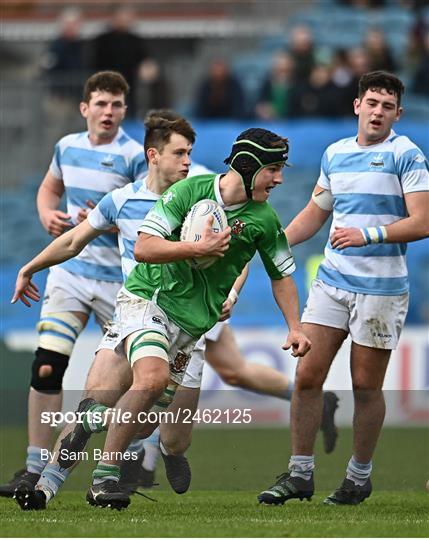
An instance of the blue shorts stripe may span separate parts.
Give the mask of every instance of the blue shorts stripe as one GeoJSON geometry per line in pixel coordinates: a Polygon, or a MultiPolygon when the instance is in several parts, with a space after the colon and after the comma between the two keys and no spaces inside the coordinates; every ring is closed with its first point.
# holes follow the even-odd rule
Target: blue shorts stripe
{"type": "Polygon", "coordinates": [[[48,330],[44,330],[39,332],[39,335],[51,335],[69,341],[74,344],[76,340],[70,336],[66,335],[59,332],[48,330]]]}
{"type": "Polygon", "coordinates": [[[78,334],[78,333],[72,326],[60,319],[53,317],[41,317],[40,322],[48,321],[57,323],[62,326],[69,330],[75,335],[75,336],[77,340],[78,334]]]}

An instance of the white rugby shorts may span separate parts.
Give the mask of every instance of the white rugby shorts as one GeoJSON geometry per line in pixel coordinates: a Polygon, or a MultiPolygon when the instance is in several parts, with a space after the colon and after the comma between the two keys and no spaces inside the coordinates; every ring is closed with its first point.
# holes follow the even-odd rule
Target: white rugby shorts
{"type": "Polygon", "coordinates": [[[218,341],[221,333],[223,329],[226,324],[229,324],[229,320],[226,321],[218,322],[207,332],[204,335],[207,340],[214,341],[214,342],[218,341]]]}
{"type": "Polygon", "coordinates": [[[97,322],[104,332],[104,326],[107,321],[111,320],[114,312],[116,296],[121,286],[121,283],[107,281],[95,280],[71,273],[59,267],[55,267],[50,270],[47,280],[41,312],[41,317],[43,317],[48,313],[71,312],[82,312],[89,315],[93,312],[97,322]]]}
{"type": "Polygon", "coordinates": [[[103,349],[114,350],[118,355],[125,356],[124,339],[133,332],[144,330],[154,330],[165,335],[169,343],[168,357],[170,368],[170,378],[178,384],[192,388],[200,388],[204,361],[204,352],[205,346],[204,337],[199,339],[191,337],[170,320],[162,309],[153,302],[133,294],[122,287],[118,294],[113,320],[109,325],[96,351],[103,349]]]}
{"type": "Polygon", "coordinates": [[[302,322],[322,325],[342,329],[349,333],[353,342],[368,347],[391,350],[396,348],[404,323],[408,308],[409,294],[394,296],[381,296],[356,293],[337,288],[327,284],[316,278],[312,283],[308,299],[302,317],[302,322]]]}

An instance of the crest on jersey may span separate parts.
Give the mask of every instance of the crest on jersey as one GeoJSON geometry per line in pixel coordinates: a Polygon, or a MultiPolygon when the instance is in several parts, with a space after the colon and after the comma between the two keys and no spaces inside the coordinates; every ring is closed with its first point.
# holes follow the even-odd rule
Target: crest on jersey
{"type": "Polygon", "coordinates": [[[101,161],[101,165],[104,167],[112,168],[114,165],[114,157],[110,154],[109,154],[101,161]]]}
{"type": "Polygon", "coordinates": [[[383,154],[379,153],[379,154],[374,155],[370,163],[370,167],[378,168],[383,168],[384,166],[384,161],[383,154]]]}
{"type": "Polygon", "coordinates": [[[183,352],[179,351],[173,361],[173,364],[171,368],[172,372],[178,374],[183,374],[185,371],[191,356],[190,354],[187,354],[183,352]]]}
{"type": "Polygon", "coordinates": [[[245,223],[239,219],[235,219],[231,227],[231,233],[233,236],[237,236],[241,234],[243,231],[246,225],[246,223],[245,223]]]}

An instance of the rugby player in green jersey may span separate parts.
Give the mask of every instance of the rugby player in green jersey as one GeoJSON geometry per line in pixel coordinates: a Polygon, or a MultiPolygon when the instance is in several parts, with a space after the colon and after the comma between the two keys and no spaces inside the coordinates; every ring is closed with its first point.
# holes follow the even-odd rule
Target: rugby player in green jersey
{"type": "Polygon", "coordinates": [[[133,371],[133,383],[116,405],[116,410],[127,411],[126,421],[112,422],[109,427],[102,459],[93,473],[93,483],[86,497],[91,504],[104,506],[108,503],[116,507],[129,505],[118,486],[120,457],[137,432],[141,414],[147,412],[168,385],[171,373],[184,373],[196,341],[218,321],[224,303],[236,279],[258,250],[272,283],[273,295],[288,324],[289,332],[283,349],[292,348],[292,356],[304,356],[312,345],[301,329],[297,292],[291,273],[296,267],[277,214],[267,202],[271,190],[282,182],[282,169],[287,160],[288,148],[287,140],[265,129],[252,128],[239,135],[226,162],[231,166],[225,175],[208,174],[193,178],[192,182],[181,181],[169,188],[148,214],[139,230],[140,234],[135,246],[135,259],[141,263],[134,268],[120,294],[122,326],[117,337],[118,346],[124,348],[133,371]],[[230,226],[224,232],[212,233],[210,217],[200,240],[196,243],[179,241],[181,226],[187,213],[196,202],[203,199],[216,200],[224,209],[230,226]],[[207,269],[192,269],[185,259],[202,256],[216,256],[220,259],[207,269]]]}

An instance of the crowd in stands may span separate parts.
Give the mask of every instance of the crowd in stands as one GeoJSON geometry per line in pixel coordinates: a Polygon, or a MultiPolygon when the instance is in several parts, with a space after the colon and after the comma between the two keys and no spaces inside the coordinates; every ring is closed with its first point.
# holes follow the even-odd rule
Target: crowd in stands
{"type": "Polygon", "coordinates": [[[81,37],[82,13],[76,8],[66,9],[60,19],[60,29],[58,37],[50,43],[42,60],[42,70],[54,94],[67,98],[74,87],[80,93],[82,85],[90,73],[102,70],[114,70],[122,73],[130,85],[130,93],[128,97],[128,114],[132,117],[138,116],[143,109],[146,111],[150,108],[169,107],[171,101],[167,82],[159,64],[146,53],[143,39],[131,30],[136,15],[131,7],[119,6],[113,13],[104,31],[88,42],[81,37]]]}
{"type": "Polygon", "coordinates": [[[352,102],[356,96],[357,84],[361,75],[367,71],[384,70],[396,73],[408,81],[408,91],[428,97],[429,93],[429,28],[413,27],[410,37],[410,45],[404,56],[407,66],[397,60],[388,44],[384,32],[379,28],[370,26],[360,46],[330,50],[318,48],[308,27],[299,25],[291,30],[289,47],[273,53],[270,68],[262,81],[254,103],[248,103],[249,109],[245,110],[242,97],[245,93],[245,87],[235,75],[227,63],[218,59],[214,61],[195,98],[194,115],[201,118],[242,118],[245,114],[265,120],[288,118],[317,117],[345,117],[353,114],[352,102]],[[214,67],[222,64],[222,76],[216,75],[217,71],[214,67]],[[232,93],[237,99],[231,98],[232,93]]]}
{"type": "MultiPolygon", "coordinates": [[[[399,57],[391,47],[384,29],[371,25],[371,19],[359,45],[347,47],[341,46],[326,47],[319,44],[312,29],[304,24],[298,24],[290,29],[284,46],[271,52],[263,73],[254,74],[258,78],[254,95],[249,95],[246,79],[252,75],[243,76],[234,69],[234,59],[214,58],[194,89],[189,114],[195,118],[220,119],[238,119],[256,117],[264,120],[288,118],[317,117],[344,117],[354,114],[351,105],[356,92],[358,78],[366,71],[382,69],[396,73],[406,80],[408,92],[423,96],[429,95],[429,17],[423,17],[417,0],[409,0],[408,4],[413,10],[415,23],[410,27],[407,47],[399,57]]],[[[147,109],[162,107],[181,107],[174,100],[174,81],[168,80],[160,62],[148,55],[145,49],[144,39],[133,32],[132,27],[135,15],[131,8],[119,7],[113,14],[105,30],[87,43],[80,36],[81,15],[77,9],[67,9],[61,19],[60,35],[51,42],[42,60],[42,68],[53,93],[68,97],[73,95],[73,88],[79,88],[89,72],[107,69],[119,70],[129,81],[131,88],[128,113],[131,117],[143,117],[147,109]]],[[[348,6],[381,9],[386,2],[382,0],[342,0],[339,4],[348,6]]],[[[339,28],[339,32],[347,32],[348,28],[339,28]]]]}

